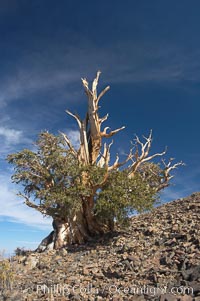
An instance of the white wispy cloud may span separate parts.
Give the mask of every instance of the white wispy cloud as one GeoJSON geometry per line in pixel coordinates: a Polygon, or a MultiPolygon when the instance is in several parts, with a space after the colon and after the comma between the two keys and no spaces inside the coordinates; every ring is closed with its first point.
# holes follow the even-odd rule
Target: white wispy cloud
{"type": "Polygon", "coordinates": [[[100,68],[107,75],[105,76],[113,81],[130,81],[134,82],[143,81],[160,81],[168,79],[174,80],[185,76],[189,76],[189,71],[198,67],[191,62],[199,56],[199,53],[191,53],[189,57],[181,53],[178,57],[174,55],[178,50],[174,47],[168,51],[154,45],[144,45],[131,42],[121,42],[120,47],[114,43],[112,46],[99,49],[95,45],[88,41],[76,46],[62,44],[59,49],[49,42],[48,48],[45,44],[45,49],[39,54],[31,53],[20,61],[17,68],[13,70],[10,77],[6,76],[1,82],[0,87],[0,103],[3,107],[6,102],[33,94],[39,92],[50,89],[54,89],[77,81],[82,76],[90,76],[100,68]]]}
{"type": "Polygon", "coordinates": [[[0,107],[4,108],[8,102],[20,99],[27,97],[26,98],[27,103],[31,96],[37,93],[41,93],[44,91],[53,90],[64,85],[66,85],[75,81],[79,78],[75,72],[68,72],[68,70],[63,71],[61,70],[57,70],[56,66],[49,72],[46,71],[46,65],[38,67],[38,70],[29,69],[28,70],[29,66],[25,66],[20,72],[15,70],[13,75],[9,78],[5,78],[2,82],[0,86],[0,107]]]}
{"type": "Polygon", "coordinates": [[[17,144],[21,142],[21,139],[25,139],[23,137],[23,132],[19,130],[12,129],[0,126],[0,137],[1,135],[4,139],[6,144],[10,145],[15,144],[17,144]]]}
{"type": "Polygon", "coordinates": [[[198,63],[200,58],[200,52],[196,50],[187,53],[176,45],[170,45],[167,47],[161,47],[155,44],[151,43],[143,45],[142,43],[129,41],[122,41],[120,45],[114,44],[100,48],[88,41],[80,41],[80,45],[67,45],[62,43],[59,49],[48,41],[44,48],[39,55],[34,53],[30,53],[21,60],[14,69],[9,72],[12,76],[5,75],[0,84],[0,106],[5,107],[7,103],[20,99],[25,98],[27,103],[34,94],[60,89],[59,96],[54,95],[52,100],[57,102],[59,97],[64,98],[69,101],[74,101],[73,93],[70,89],[70,85],[79,84],[81,77],[87,77],[91,80],[99,68],[104,73],[103,80],[109,83],[122,83],[126,82],[133,83],[148,82],[167,83],[171,82],[176,83],[185,80],[193,81],[200,80],[200,64],[198,63]]]}
{"type": "Polygon", "coordinates": [[[1,142],[0,155],[4,158],[7,154],[12,152],[15,151],[16,147],[20,145],[22,146],[25,145],[31,145],[32,141],[30,138],[26,137],[26,136],[23,130],[17,130],[7,126],[1,125],[0,126],[0,136],[1,142]]]}
{"type": "Polygon", "coordinates": [[[13,186],[11,183],[9,175],[1,175],[0,178],[0,216],[1,220],[6,220],[15,223],[21,223],[28,226],[33,226],[39,229],[46,230],[51,229],[51,223],[52,223],[51,219],[47,218],[43,218],[43,216],[38,212],[29,208],[24,204],[22,199],[18,198],[16,195],[17,191],[13,190],[13,186]]]}
{"type": "Polygon", "coordinates": [[[72,130],[70,129],[66,131],[67,135],[67,136],[74,147],[76,149],[78,149],[80,146],[80,134],[78,130],[72,130]]]}

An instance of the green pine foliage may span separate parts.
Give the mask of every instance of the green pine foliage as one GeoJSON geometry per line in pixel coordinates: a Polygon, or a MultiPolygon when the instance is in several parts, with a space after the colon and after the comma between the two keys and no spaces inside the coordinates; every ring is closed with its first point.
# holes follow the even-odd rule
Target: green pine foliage
{"type": "Polygon", "coordinates": [[[114,219],[119,223],[124,223],[128,221],[128,217],[136,211],[140,213],[144,211],[152,209],[154,204],[158,199],[158,195],[155,191],[155,188],[150,186],[148,181],[142,178],[141,174],[139,172],[132,178],[128,178],[126,169],[123,171],[113,171],[110,176],[106,184],[103,188],[98,194],[95,209],[96,213],[99,217],[108,218],[112,217],[114,219]]]}
{"type": "Polygon", "coordinates": [[[81,164],[73,153],[67,148],[63,139],[61,136],[56,136],[47,132],[40,134],[39,138],[36,143],[37,150],[33,151],[26,149],[22,151],[8,156],[8,162],[15,166],[15,171],[12,177],[13,182],[20,183],[23,187],[23,191],[18,194],[23,196],[27,205],[34,208],[43,214],[54,217],[60,217],[64,219],[70,216],[75,210],[79,210],[83,201],[87,198],[92,196],[94,201],[93,213],[99,221],[114,220],[119,223],[125,223],[129,215],[136,211],[140,212],[151,209],[158,198],[155,187],[155,183],[159,180],[161,170],[158,165],[151,163],[145,164],[136,174],[133,178],[129,178],[127,169],[121,170],[112,170],[104,183],[103,182],[107,169],[98,167],[96,164],[85,166],[81,164]]]}
{"type": "Polygon", "coordinates": [[[0,288],[1,290],[6,289],[12,289],[12,285],[15,277],[15,275],[12,268],[11,262],[7,259],[4,259],[0,260],[0,288]]]}

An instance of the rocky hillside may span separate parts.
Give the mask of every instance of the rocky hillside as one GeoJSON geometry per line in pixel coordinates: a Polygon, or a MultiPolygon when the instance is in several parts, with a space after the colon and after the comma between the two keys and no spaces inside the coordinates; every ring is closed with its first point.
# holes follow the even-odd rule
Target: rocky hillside
{"type": "Polygon", "coordinates": [[[133,217],[129,228],[125,231],[121,231],[89,243],[83,246],[76,246],[66,249],[44,253],[31,253],[25,256],[17,256],[12,259],[11,265],[14,275],[4,283],[1,281],[2,290],[0,300],[20,301],[53,300],[57,301],[70,300],[136,300],[140,301],[147,300],[173,301],[177,300],[188,301],[200,301],[200,192],[189,197],[171,202],[161,206],[149,213],[133,217]]]}

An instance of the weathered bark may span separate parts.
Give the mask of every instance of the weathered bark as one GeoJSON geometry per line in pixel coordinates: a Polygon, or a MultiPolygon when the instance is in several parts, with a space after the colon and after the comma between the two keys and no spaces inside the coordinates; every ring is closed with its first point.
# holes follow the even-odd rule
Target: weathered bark
{"type": "MultiPolygon", "coordinates": [[[[78,124],[80,135],[80,146],[78,150],[75,149],[66,134],[63,135],[67,146],[76,157],[82,166],[89,166],[96,165],[103,168],[107,171],[102,182],[98,186],[90,187],[92,191],[91,196],[82,200],[82,206],[80,210],[70,217],[66,215],[66,220],[62,220],[54,219],[53,226],[54,230],[42,242],[38,248],[38,252],[47,249],[58,249],[63,247],[68,244],[82,244],[92,236],[97,234],[101,234],[108,230],[113,230],[114,224],[114,218],[110,217],[111,220],[97,221],[93,213],[94,201],[94,196],[97,190],[102,188],[106,182],[112,170],[116,170],[130,162],[131,163],[128,167],[128,177],[134,177],[143,163],[164,155],[167,151],[150,155],[149,154],[152,142],[152,131],[147,138],[145,136],[143,143],[136,135],[135,143],[124,161],[120,162],[118,154],[114,163],[110,166],[110,149],[112,142],[109,144],[104,143],[102,152],[102,139],[111,137],[123,129],[124,127],[108,131],[110,127],[106,127],[102,130],[102,123],[107,120],[108,114],[100,119],[99,114],[99,102],[103,95],[109,90],[109,86],[102,90],[98,96],[97,92],[97,88],[100,72],[97,72],[96,78],[93,81],[90,89],[87,79],[82,79],[83,86],[88,99],[88,108],[85,119],[82,120],[78,115],[67,111],[68,114],[75,118],[78,124]],[[133,148],[136,151],[133,153],[133,148]]],[[[160,182],[157,188],[158,191],[168,186],[171,178],[170,171],[183,164],[182,162],[171,165],[171,160],[167,164],[163,161],[164,167],[163,174],[160,178],[160,182]]],[[[27,205],[36,209],[42,212],[43,207],[33,204],[25,197],[27,205]]],[[[82,182],[86,187],[88,183],[88,175],[85,171],[82,175],[82,182]]],[[[53,216],[52,211],[46,209],[45,214],[53,216]]]]}
{"type": "MultiPolygon", "coordinates": [[[[86,165],[89,164],[95,164],[101,152],[102,144],[102,138],[109,138],[111,137],[120,131],[125,128],[124,126],[115,130],[111,131],[107,133],[109,127],[105,127],[103,131],[101,129],[102,123],[107,120],[108,114],[100,119],[98,112],[99,108],[98,104],[100,100],[103,96],[110,88],[108,85],[98,96],[97,89],[99,77],[101,72],[98,70],[96,77],[93,81],[91,89],[90,90],[88,81],[84,78],[82,81],[83,86],[88,99],[88,108],[86,116],[82,121],[78,114],[73,114],[67,110],[66,112],[70,115],[75,118],[78,124],[80,133],[80,147],[77,153],[77,157],[81,163],[86,165]]],[[[67,136],[63,134],[68,145],[73,152],[74,150],[67,136]]]]}
{"type": "MultiPolygon", "coordinates": [[[[134,147],[136,150],[134,154],[132,154],[132,150],[130,151],[129,158],[132,162],[132,163],[129,167],[129,177],[134,177],[135,174],[141,165],[146,162],[150,161],[156,157],[161,157],[166,154],[166,150],[160,153],[156,153],[152,155],[149,155],[152,143],[152,131],[150,131],[150,133],[148,137],[143,137],[145,141],[145,143],[144,143],[140,140],[138,136],[136,136],[135,141],[134,147]]],[[[167,164],[162,158],[161,162],[163,163],[164,167],[163,171],[163,175],[160,176],[160,183],[155,188],[157,192],[169,186],[170,185],[170,181],[174,176],[170,174],[170,172],[178,167],[178,166],[185,165],[182,161],[174,164],[172,165],[173,158],[171,158],[167,164]]]]}
{"type": "Polygon", "coordinates": [[[59,249],[64,247],[68,245],[78,244],[82,244],[89,240],[96,235],[103,234],[107,230],[106,226],[101,224],[96,220],[94,215],[92,214],[91,209],[85,201],[83,208],[65,221],[64,220],[54,219],[52,224],[54,229],[46,238],[42,240],[36,251],[41,252],[48,250],[59,249]]]}

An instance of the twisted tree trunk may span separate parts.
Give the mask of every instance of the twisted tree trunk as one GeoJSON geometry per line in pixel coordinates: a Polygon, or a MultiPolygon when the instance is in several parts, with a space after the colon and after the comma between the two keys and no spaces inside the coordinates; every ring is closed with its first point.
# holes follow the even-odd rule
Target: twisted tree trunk
{"type": "Polygon", "coordinates": [[[89,240],[96,235],[103,234],[107,229],[106,225],[98,222],[95,217],[92,213],[90,206],[89,206],[86,201],[83,205],[82,209],[77,212],[66,220],[62,220],[58,218],[54,218],[52,225],[54,230],[45,238],[42,241],[36,250],[36,251],[41,252],[48,250],[59,249],[64,247],[68,245],[78,244],[82,244],[89,240]]]}
{"type": "MultiPolygon", "coordinates": [[[[103,188],[108,179],[109,175],[112,170],[118,170],[121,166],[125,166],[128,162],[132,163],[127,167],[128,177],[134,177],[136,173],[142,165],[156,157],[161,157],[167,152],[157,153],[149,156],[152,140],[152,131],[147,138],[144,136],[144,143],[136,136],[135,142],[129,153],[123,162],[119,162],[119,157],[117,154],[115,162],[110,166],[110,149],[112,142],[110,144],[104,143],[102,148],[102,139],[111,137],[120,131],[124,129],[124,126],[114,130],[110,130],[109,126],[102,129],[103,122],[107,120],[108,114],[100,119],[98,112],[99,108],[99,102],[103,95],[109,90],[109,85],[97,95],[97,88],[100,72],[97,72],[96,78],[93,81],[90,89],[87,79],[82,79],[83,86],[88,99],[88,109],[85,117],[82,121],[78,114],[74,114],[68,111],[66,112],[70,115],[77,121],[80,135],[80,146],[78,150],[75,149],[66,134],[62,134],[69,149],[79,162],[81,166],[88,167],[95,165],[106,170],[103,180],[98,185],[90,186],[91,192],[90,196],[82,200],[81,209],[70,216],[66,215],[63,220],[56,217],[50,214],[53,218],[53,226],[54,230],[42,241],[37,250],[42,251],[49,249],[58,249],[70,244],[81,244],[88,240],[94,235],[103,233],[107,230],[113,230],[114,226],[114,217],[106,218],[100,222],[95,218],[93,211],[95,200],[95,194],[98,190],[103,188]],[[135,153],[132,152],[135,148],[135,153]]],[[[161,190],[169,185],[169,181],[173,176],[170,175],[171,170],[175,169],[179,165],[183,165],[182,161],[173,165],[171,158],[168,164],[163,159],[164,169],[162,175],[159,176],[159,182],[155,188],[155,192],[161,190]]],[[[41,206],[36,205],[31,202],[25,197],[27,205],[42,212],[41,206]]],[[[82,182],[87,188],[89,170],[82,175],[82,182]]],[[[45,214],[48,212],[45,207],[45,214]]]]}

